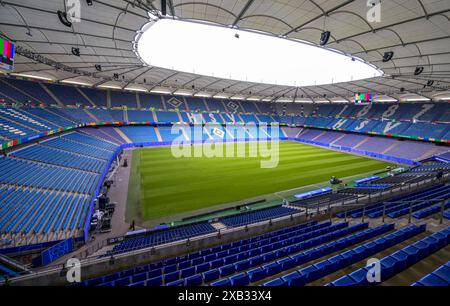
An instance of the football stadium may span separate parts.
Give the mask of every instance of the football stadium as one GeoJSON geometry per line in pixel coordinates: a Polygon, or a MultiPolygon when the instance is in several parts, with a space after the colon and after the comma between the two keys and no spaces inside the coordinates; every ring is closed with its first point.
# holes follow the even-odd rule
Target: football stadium
{"type": "Polygon", "coordinates": [[[255,287],[267,296],[275,287],[402,286],[450,286],[450,2],[446,0],[292,0],[166,0],[0,0],[0,287],[49,286],[80,290],[87,287],[162,287],[170,286],[202,288],[225,287],[255,287]]]}

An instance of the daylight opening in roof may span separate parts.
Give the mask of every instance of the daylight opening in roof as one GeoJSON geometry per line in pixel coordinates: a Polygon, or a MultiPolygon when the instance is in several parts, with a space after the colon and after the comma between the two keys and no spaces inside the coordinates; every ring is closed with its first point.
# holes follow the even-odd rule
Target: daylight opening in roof
{"type": "Polygon", "coordinates": [[[178,71],[241,81],[293,86],[301,86],[318,85],[359,80],[379,76],[383,73],[372,65],[364,62],[360,59],[347,56],[337,51],[320,47],[304,42],[275,37],[270,35],[228,28],[209,24],[167,19],[162,19],[144,26],[141,33],[137,35],[135,48],[138,55],[144,63],[149,65],[178,71]]]}

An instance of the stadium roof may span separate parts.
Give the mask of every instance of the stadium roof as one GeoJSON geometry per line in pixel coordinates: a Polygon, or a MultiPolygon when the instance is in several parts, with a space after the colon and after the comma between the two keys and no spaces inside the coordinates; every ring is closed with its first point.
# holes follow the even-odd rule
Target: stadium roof
{"type": "Polygon", "coordinates": [[[59,81],[80,82],[91,85],[165,92],[180,92],[208,96],[251,98],[256,100],[303,101],[344,101],[357,92],[371,91],[387,100],[391,97],[398,99],[406,95],[414,99],[420,96],[431,98],[439,92],[447,90],[450,82],[450,2],[446,0],[436,1],[426,0],[398,0],[382,1],[379,22],[368,22],[367,12],[374,7],[367,7],[367,1],[335,0],[280,0],[276,1],[230,0],[181,1],[167,0],[167,16],[160,17],[210,22],[252,31],[260,31],[292,39],[298,39],[317,44],[323,31],[331,31],[331,38],[326,46],[360,58],[384,70],[385,76],[365,80],[327,85],[301,87],[254,83],[199,75],[144,65],[134,52],[132,43],[138,30],[149,21],[148,12],[158,15],[161,10],[160,1],[105,0],[94,1],[90,7],[85,0],[11,0],[0,2],[0,34],[16,42],[16,73],[44,76],[59,81]],[[73,22],[70,27],[63,25],[58,18],[57,11],[70,11],[77,3],[81,4],[80,22],[73,22]],[[386,62],[382,61],[383,54],[388,51],[394,51],[393,60],[386,62]],[[72,46],[80,49],[79,58],[71,53],[72,46]],[[413,75],[417,66],[424,66],[422,74],[413,75]],[[96,71],[95,64],[102,65],[102,71],[96,71]],[[434,81],[431,86],[426,86],[429,79],[434,81]],[[48,65],[58,63],[59,69],[48,65]],[[116,72],[118,79],[112,78],[116,72]]]}

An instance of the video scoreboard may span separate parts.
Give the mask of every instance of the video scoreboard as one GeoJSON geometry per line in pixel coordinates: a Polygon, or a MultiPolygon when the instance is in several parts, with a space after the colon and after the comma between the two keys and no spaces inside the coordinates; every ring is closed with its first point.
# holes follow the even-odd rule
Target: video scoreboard
{"type": "Polygon", "coordinates": [[[14,67],[14,54],[15,52],[14,47],[14,43],[0,37],[0,69],[2,69],[8,71],[12,71],[14,67]]]}
{"type": "Polygon", "coordinates": [[[355,96],[355,104],[363,105],[365,104],[369,104],[373,102],[373,97],[371,92],[367,92],[369,93],[356,93],[355,96]]]}

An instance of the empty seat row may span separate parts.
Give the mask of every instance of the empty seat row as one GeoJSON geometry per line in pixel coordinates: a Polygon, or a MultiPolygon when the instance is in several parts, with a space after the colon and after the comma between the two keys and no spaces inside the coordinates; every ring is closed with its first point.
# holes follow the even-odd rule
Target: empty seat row
{"type": "MultiPolygon", "coordinates": [[[[203,261],[212,259],[205,257],[211,255],[215,259],[224,257],[221,252],[228,251],[227,255],[234,254],[237,252],[245,251],[250,249],[255,246],[261,246],[263,242],[267,241],[272,242],[271,239],[276,239],[285,234],[298,233],[303,233],[325,227],[330,226],[332,222],[326,222],[319,224],[315,221],[311,221],[286,228],[274,231],[254,237],[241,240],[225,244],[180,256],[179,257],[169,258],[155,263],[139,266],[119,273],[129,274],[131,270],[131,275],[146,272],[151,272],[151,275],[162,275],[163,272],[172,272],[178,269],[183,269],[188,262],[189,266],[198,264],[198,259],[202,259],[203,261]]],[[[105,277],[101,277],[93,280],[88,280],[85,284],[90,285],[96,282],[101,282],[105,277]]],[[[110,277],[116,279],[123,274],[121,274],[110,277]]]]}
{"type": "Polygon", "coordinates": [[[296,209],[280,206],[277,207],[262,209],[256,211],[252,211],[243,213],[233,216],[221,218],[220,222],[230,227],[236,227],[263,221],[272,219],[284,216],[293,214],[298,212],[300,212],[296,209]]]}
{"type": "MultiPolygon", "coordinates": [[[[450,243],[450,226],[440,231],[432,234],[406,247],[387,256],[380,260],[380,277],[381,283],[395,275],[424,258],[434,253],[440,249],[446,246],[450,243]]],[[[370,265],[357,270],[330,283],[331,286],[345,286],[368,285],[372,285],[376,283],[372,282],[369,283],[366,276],[373,267],[373,265],[370,265]]]]}
{"type": "MultiPolygon", "coordinates": [[[[412,214],[414,218],[418,219],[422,219],[429,216],[441,211],[442,207],[442,204],[439,203],[430,207],[417,211],[416,212],[412,214]]],[[[444,209],[449,208],[450,206],[450,201],[447,201],[444,205],[444,209]]]]}
{"type": "MultiPolygon", "coordinates": [[[[295,280],[295,284],[297,285],[301,282],[305,284],[316,280],[359,261],[370,256],[408,239],[413,236],[417,235],[426,228],[413,225],[401,229],[393,233],[384,236],[372,241],[363,244],[350,250],[340,253],[332,257],[303,268],[297,271],[300,279],[294,278],[295,274],[291,273],[288,277],[282,278],[286,285],[293,285],[291,280],[295,280]]],[[[369,239],[379,234],[394,229],[394,224],[387,224],[385,225],[381,225],[373,229],[373,232],[367,232],[353,235],[348,238],[350,245],[369,239]]],[[[337,241],[335,242],[338,244],[341,242],[337,241]]]]}
{"type": "MultiPolygon", "coordinates": [[[[260,270],[248,272],[248,281],[249,284],[280,273],[284,271],[289,270],[295,267],[345,248],[359,242],[369,239],[382,233],[384,233],[393,229],[393,225],[381,225],[375,228],[368,229],[328,243],[281,259],[277,261],[262,266],[260,270]]],[[[309,269],[302,269],[297,272],[290,273],[281,277],[265,283],[266,286],[283,285],[304,285],[308,278],[309,269]]],[[[215,286],[234,285],[242,285],[242,282],[247,279],[245,276],[233,277],[226,278],[210,284],[215,286]]],[[[367,228],[368,223],[364,223],[353,226],[359,227],[359,229],[367,228]]]]}
{"type": "MultiPolygon", "coordinates": [[[[166,275],[165,282],[166,285],[173,285],[173,281],[181,281],[183,284],[187,282],[186,278],[198,274],[205,273],[205,283],[237,272],[243,271],[249,268],[258,266],[294,253],[313,245],[317,245],[334,237],[338,237],[342,236],[346,233],[357,231],[361,226],[346,227],[348,224],[337,224],[316,230],[310,231],[298,236],[292,237],[294,239],[288,239],[263,246],[256,245],[248,249],[239,249],[239,253],[233,255],[230,249],[226,255],[228,256],[207,262],[196,267],[195,274],[186,275],[181,269],[180,273],[175,272],[166,275]]],[[[189,271],[187,268],[185,271],[189,271]]]]}
{"type": "Polygon", "coordinates": [[[117,144],[114,144],[108,141],[84,134],[76,132],[72,133],[66,134],[61,137],[61,138],[85,144],[99,148],[105,150],[113,151],[117,150],[118,146],[117,144]]]}
{"type": "MultiPolygon", "coordinates": [[[[230,264],[224,262],[218,267],[214,266],[215,269],[209,271],[203,275],[205,284],[215,279],[211,286],[221,285],[224,280],[216,280],[218,277],[227,277],[234,273],[244,271],[250,268],[254,268],[260,266],[264,267],[262,276],[266,277],[272,275],[283,268],[287,268],[295,262],[301,260],[300,257],[293,259],[286,259],[284,257],[296,254],[300,251],[307,249],[360,230],[368,225],[366,224],[358,224],[353,226],[339,229],[335,229],[331,226],[327,228],[313,232],[311,238],[305,240],[300,236],[298,241],[290,244],[274,244],[265,248],[259,248],[249,252],[247,256],[244,252],[244,259],[230,264]],[[281,263],[277,264],[269,263],[274,260],[281,263]],[[284,263],[287,260],[288,262],[284,263]]],[[[188,279],[179,279],[184,283],[188,283],[188,279]]],[[[312,253],[307,251],[308,256],[315,256],[312,253]]],[[[167,283],[167,285],[172,285],[172,283],[167,283]]],[[[213,263],[210,264],[212,268],[213,263]]]]}
{"type": "Polygon", "coordinates": [[[98,183],[99,175],[97,174],[66,168],[44,164],[40,164],[6,157],[0,157],[0,168],[2,171],[0,175],[0,183],[33,187],[81,193],[92,193],[98,183]]]}
{"type": "Polygon", "coordinates": [[[121,243],[115,246],[107,255],[116,254],[153,246],[167,243],[179,240],[190,238],[196,236],[204,235],[210,233],[217,231],[213,226],[206,222],[201,222],[196,224],[181,226],[177,227],[146,234],[127,239],[121,243]]]}
{"type": "MultiPolygon", "coordinates": [[[[443,198],[437,198],[430,201],[425,201],[425,202],[413,205],[414,204],[409,204],[405,205],[406,207],[401,208],[391,212],[387,214],[390,218],[397,218],[404,215],[408,214],[410,211],[414,212],[429,208],[429,207],[435,205],[433,204],[440,200],[443,198]]],[[[447,198],[447,197],[448,196],[444,197],[447,198]]]]}
{"type": "Polygon", "coordinates": [[[90,197],[86,196],[72,195],[53,191],[33,190],[25,190],[20,188],[10,187],[1,187],[0,193],[3,197],[0,200],[0,231],[3,233],[41,233],[45,234],[51,231],[58,231],[73,230],[77,228],[81,228],[85,219],[90,202],[90,197]]]}
{"type": "Polygon", "coordinates": [[[447,262],[432,272],[428,274],[416,282],[410,285],[413,286],[450,286],[450,261],[447,262]]]}
{"type": "Polygon", "coordinates": [[[73,141],[60,137],[62,138],[54,138],[45,141],[41,143],[42,145],[57,148],[59,149],[77,153],[78,154],[92,157],[103,160],[109,160],[113,155],[113,151],[97,148],[95,146],[82,144],[78,142],[73,141]]]}
{"type": "Polygon", "coordinates": [[[444,218],[449,219],[450,219],[450,210],[446,210],[443,215],[444,218]]]}
{"type": "Polygon", "coordinates": [[[221,277],[229,275],[237,271],[242,271],[262,264],[281,257],[285,256],[287,251],[295,252],[302,248],[307,248],[307,246],[320,244],[325,239],[333,239],[330,237],[342,236],[352,231],[356,231],[361,226],[355,226],[351,228],[345,228],[331,233],[334,235],[322,233],[331,231],[336,228],[341,228],[344,224],[341,223],[336,225],[314,231],[307,232],[307,237],[316,237],[293,245],[295,248],[284,247],[280,249],[276,249],[277,245],[273,244],[265,249],[261,247],[256,246],[252,249],[243,251],[239,253],[231,255],[232,248],[225,252],[223,251],[216,254],[211,254],[204,257],[205,262],[192,267],[185,268],[181,270],[173,269],[169,265],[158,273],[158,270],[150,271],[148,273],[147,285],[156,283],[170,286],[184,284],[190,284],[191,278],[200,275],[205,283],[216,280],[221,277]]]}
{"type": "Polygon", "coordinates": [[[391,218],[395,218],[408,213],[411,203],[407,201],[412,201],[413,208],[412,206],[413,211],[419,210],[428,206],[425,205],[431,205],[436,201],[440,199],[445,199],[450,193],[450,186],[442,186],[440,187],[431,189],[420,193],[414,196],[409,196],[403,199],[389,202],[385,204],[385,209],[383,206],[372,209],[366,210],[366,215],[372,218],[376,218],[381,217],[384,213],[391,217],[391,218]],[[429,204],[419,204],[413,205],[418,201],[424,201],[430,200],[429,204]]]}
{"type": "Polygon", "coordinates": [[[15,157],[21,158],[44,163],[52,164],[65,167],[78,169],[98,173],[102,172],[106,166],[106,161],[58,149],[39,145],[32,145],[20,150],[12,152],[11,155],[15,157]]]}
{"type": "Polygon", "coordinates": [[[385,204],[387,209],[398,204],[397,201],[401,201],[416,200],[424,198],[429,195],[435,193],[433,192],[439,191],[446,187],[442,185],[437,185],[418,192],[411,193],[405,196],[397,197],[391,200],[392,204],[375,203],[377,204],[370,205],[364,208],[360,208],[354,209],[344,212],[338,213],[337,216],[342,219],[345,215],[350,216],[353,218],[358,218],[362,216],[363,210],[367,214],[372,213],[372,217],[378,217],[382,215],[383,211],[383,207],[385,204]]]}
{"type": "MultiPolygon", "coordinates": [[[[271,253],[265,258],[268,260],[274,257],[274,250],[281,250],[280,255],[287,251],[291,253],[297,251],[299,247],[307,247],[313,243],[318,243],[324,239],[320,236],[334,231],[334,235],[344,234],[349,231],[335,232],[347,227],[348,223],[340,223],[332,225],[329,221],[319,224],[310,223],[302,224],[292,227],[293,231],[279,235],[272,235],[281,231],[278,231],[254,237],[188,254],[184,256],[170,259],[160,262],[136,268],[133,273],[149,272],[148,278],[152,277],[168,275],[168,280],[174,280],[174,277],[180,277],[180,271],[185,269],[194,267],[196,273],[202,273],[211,269],[218,270],[218,268],[238,261],[254,258],[251,263],[256,264],[262,263],[265,254],[271,253]],[[321,237],[315,240],[311,240],[315,237],[321,237]],[[178,271],[178,274],[173,273],[178,271]]],[[[356,230],[355,227],[349,230],[356,230]]]]}

